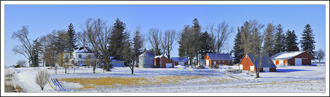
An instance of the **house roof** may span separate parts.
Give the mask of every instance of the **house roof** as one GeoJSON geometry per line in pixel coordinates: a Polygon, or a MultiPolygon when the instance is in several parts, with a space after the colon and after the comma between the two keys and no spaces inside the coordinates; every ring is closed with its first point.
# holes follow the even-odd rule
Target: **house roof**
{"type": "Polygon", "coordinates": [[[182,57],[172,57],[173,62],[174,61],[181,62],[187,62],[188,60],[188,58],[182,57]]]}
{"type": "MultiPolygon", "coordinates": [[[[261,67],[262,68],[266,67],[271,68],[276,68],[276,66],[268,55],[269,54],[264,54],[266,55],[263,55],[261,67]]],[[[248,54],[249,57],[252,62],[255,66],[256,67],[258,67],[258,63],[259,63],[261,56],[260,58],[260,53],[257,58],[256,56],[257,59],[255,60],[253,59],[253,55],[252,54],[248,54]]]]}
{"type": "Polygon", "coordinates": [[[207,54],[211,60],[232,60],[232,56],[229,54],[221,54],[211,53],[207,53],[207,54]]]}
{"type": "Polygon", "coordinates": [[[281,52],[276,54],[271,57],[272,60],[285,60],[290,59],[300,54],[306,52],[304,51],[295,51],[291,52],[281,52]]]}
{"type": "Polygon", "coordinates": [[[74,52],[77,53],[92,53],[92,49],[91,51],[88,47],[77,47],[79,48],[75,48],[74,52]]]}
{"type": "Polygon", "coordinates": [[[160,55],[158,56],[153,57],[155,58],[159,58],[164,57],[166,56],[160,55]]]}

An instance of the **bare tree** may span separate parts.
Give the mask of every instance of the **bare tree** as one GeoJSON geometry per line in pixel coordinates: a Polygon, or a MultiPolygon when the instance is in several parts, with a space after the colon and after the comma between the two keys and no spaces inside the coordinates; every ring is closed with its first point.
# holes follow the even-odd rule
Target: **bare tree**
{"type": "Polygon", "coordinates": [[[49,78],[49,74],[47,70],[46,69],[44,70],[38,71],[38,73],[37,73],[35,82],[40,86],[41,90],[43,90],[45,85],[46,85],[49,78]]]}
{"type": "Polygon", "coordinates": [[[85,65],[85,67],[88,66],[88,69],[91,64],[91,59],[92,59],[91,55],[87,55],[87,56],[84,61],[85,65]]]}
{"type": "Polygon", "coordinates": [[[223,47],[227,40],[230,34],[233,33],[233,28],[229,29],[229,27],[228,23],[227,23],[224,21],[223,21],[217,25],[216,28],[217,29],[214,29],[216,31],[213,31],[213,25],[210,27],[210,30],[211,34],[214,34],[211,36],[215,35],[216,43],[215,41],[215,46],[217,51],[215,52],[220,53],[222,52],[220,51],[224,48],[223,47]]]}
{"type": "Polygon", "coordinates": [[[323,58],[324,58],[325,54],[323,50],[322,49],[318,49],[320,50],[317,52],[317,59],[319,60],[319,64],[323,58]]]}
{"type": "Polygon", "coordinates": [[[256,64],[259,63],[256,70],[256,78],[259,78],[259,74],[260,68],[262,64],[262,59],[268,48],[269,47],[265,46],[261,47],[263,42],[264,36],[264,35],[260,30],[265,26],[261,24],[260,25],[258,21],[254,20],[249,20],[251,21],[246,21],[243,26],[242,26],[240,30],[242,47],[243,48],[245,53],[248,54],[252,54],[252,59],[254,63],[252,64],[256,64]],[[257,60],[259,56],[260,58],[261,59],[257,60]]]}
{"type": "Polygon", "coordinates": [[[16,64],[16,67],[25,67],[26,65],[26,61],[24,60],[18,60],[16,64]]]}
{"type": "Polygon", "coordinates": [[[13,39],[17,39],[21,44],[22,45],[16,45],[13,49],[13,50],[15,53],[15,54],[19,53],[17,54],[22,54],[25,58],[29,60],[28,62],[30,66],[32,63],[31,64],[32,60],[32,52],[33,46],[28,37],[29,32],[27,26],[22,26],[22,29],[19,30],[13,33],[12,37],[13,39]]]}
{"type": "Polygon", "coordinates": [[[96,58],[92,58],[90,62],[93,68],[93,73],[95,73],[95,71],[98,61],[96,58]]]}
{"type": "Polygon", "coordinates": [[[87,33],[88,39],[91,44],[92,44],[93,50],[96,54],[98,57],[102,57],[103,59],[104,66],[106,70],[106,71],[110,71],[110,67],[109,64],[111,63],[112,59],[110,59],[110,54],[109,50],[110,44],[109,46],[110,38],[110,34],[111,28],[107,27],[105,22],[100,19],[95,20],[91,21],[91,19],[88,19],[85,24],[86,29],[85,30],[87,33]]]}
{"type": "Polygon", "coordinates": [[[151,44],[154,51],[155,51],[155,55],[161,55],[161,43],[162,39],[161,41],[162,35],[162,33],[159,29],[153,28],[149,30],[148,41],[149,39],[150,44],[151,44]]]}
{"type": "Polygon", "coordinates": [[[166,54],[167,58],[171,59],[170,58],[170,53],[173,48],[175,44],[175,42],[174,42],[176,38],[176,31],[174,30],[166,30],[164,34],[165,34],[163,38],[162,46],[163,52],[163,54],[166,54]]]}

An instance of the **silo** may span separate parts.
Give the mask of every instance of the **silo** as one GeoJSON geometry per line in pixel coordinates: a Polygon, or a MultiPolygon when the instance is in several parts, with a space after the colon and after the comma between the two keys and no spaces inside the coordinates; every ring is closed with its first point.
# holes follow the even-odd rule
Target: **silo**
{"type": "Polygon", "coordinates": [[[154,68],[154,55],[153,55],[150,53],[146,51],[147,52],[145,52],[140,55],[139,56],[139,68],[154,68]]]}

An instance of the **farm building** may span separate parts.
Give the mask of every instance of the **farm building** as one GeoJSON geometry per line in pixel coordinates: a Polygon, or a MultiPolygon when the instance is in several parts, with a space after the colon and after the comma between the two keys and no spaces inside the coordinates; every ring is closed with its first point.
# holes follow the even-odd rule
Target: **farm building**
{"type": "Polygon", "coordinates": [[[211,53],[207,53],[207,55],[205,57],[205,66],[212,68],[217,66],[215,65],[233,65],[232,62],[232,56],[229,54],[221,54],[211,53]]]}
{"type": "Polygon", "coordinates": [[[111,56],[110,55],[110,59],[112,59],[111,63],[113,66],[114,67],[124,67],[124,61],[118,60],[113,58],[115,57],[111,56]]]}
{"type": "Polygon", "coordinates": [[[175,66],[179,65],[184,66],[184,65],[188,65],[188,58],[180,57],[172,57],[172,60],[175,66]]]}
{"type": "MultiPolygon", "coordinates": [[[[75,47],[72,53],[72,58],[69,60],[73,60],[76,64],[77,63],[78,66],[83,66],[87,65],[85,63],[85,61],[87,58],[96,59],[96,57],[94,53],[89,48],[85,47],[77,47],[76,49],[75,47]]],[[[63,58],[64,57],[70,56],[70,53],[64,53],[64,54],[63,58]]]]}
{"type": "Polygon", "coordinates": [[[205,59],[200,59],[199,63],[197,64],[200,65],[205,66],[205,59]]]}
{"type": "MultiPolygon", "coordinates": [[[[258,61],[259,63],[261,56],[260,58],[260,54],[258,57],[254,57],[257,59],[254,59],[252,54],[245,54],[245,55],[242,59],[240,63],[239,68],[241,70],[249,71],[253,71],[254,72],[258,66],[258,61]]],[[[275,65],[269,57],[267,53],[266,55],[263,55],[262,62],[260,70],[260,72],[274,72],[276,71],[276,67],[275,65]]]]}
{"type": "Polygon", "coordinates": [[[155,56],[154,59],[154,67],[157,68],[174,68],[174,66],[173,62],[164,56],[155,56]]]}
{"type": "Polygon", "coordinates": [[[140,55],[139,56],[139,68],[154,68],[154,55],[153,55],[150,53],[146,51],[147,52],[145,52],[140,55]]]}
{"type": "Polygon", "coordinates": [[[271,57],[272,61],[274,62],[276,66],[287,66],[291,65],[290,66],[294,65],[298,66],[303,65],[311,65],[311,61],[312,55],[307,52],[303,51],[296,51],[292,52],[281,52],[276,54],[271,57]]]}

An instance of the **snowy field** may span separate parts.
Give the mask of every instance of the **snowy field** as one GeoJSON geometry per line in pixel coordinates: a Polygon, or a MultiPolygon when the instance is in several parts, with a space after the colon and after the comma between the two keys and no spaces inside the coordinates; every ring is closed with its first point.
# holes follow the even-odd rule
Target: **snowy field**
{"type": "MultiPolygon", "coordinates": [[[[134,75],[132,75],[129,67],[116,67],[110,70],[112,72],[103,72],[103,70],[99,68],[96,69],[96,74],[92,73],[92,68],[81,67],[74,70],[69,68],[69,73],[65,74],[63,68],[58,70],[56,75],[53,69],[48,70],[51,78],[57,78],[61,85],[63,86],[64,90],[61,90],[51,82],[47,83],[43,91],[41,91],[39,86],[35,82],[36,73],[40,70],[45,68],[6,68],[5,72],[13,71],[15,72],[14,77],[16,84],[23,88],[23,91],[29,93],[49,93],[66,92],[89,93],[103,92],[110,93],[108,92],[120,93],[125,92],[148,93],[190,93],[188,92],[196,93],[200,92],[207,93],[325,93],[326,86],[325,79],[326,68],[324,64],[317,64],[317,66],[294,66],[278,67],[276,72],[263,72],[259,74],[261,78],[255,79],[255,73],[242,72],[244,73],[235,73],[225,72],[230,68],[222,69],[191,69],[182,67],[172,68],[134,68],[134,75]]],[[[237,67],[231,67],[231,69],[235,68],[237,67]]]]}

